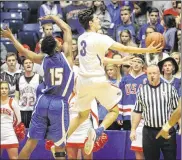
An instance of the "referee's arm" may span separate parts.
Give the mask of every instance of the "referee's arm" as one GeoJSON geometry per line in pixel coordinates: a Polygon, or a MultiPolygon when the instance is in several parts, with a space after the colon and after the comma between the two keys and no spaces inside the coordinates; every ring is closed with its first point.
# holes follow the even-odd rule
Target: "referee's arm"
{"type": "Polygon", "coordinates": [[[141,99],[140,88],[137,93],[136,98],[135,108],[132,113],[132,123],[131,130],[134,131],[135,131],[139,124],[142,117],[143,108],[143,104],[141,99]]]}

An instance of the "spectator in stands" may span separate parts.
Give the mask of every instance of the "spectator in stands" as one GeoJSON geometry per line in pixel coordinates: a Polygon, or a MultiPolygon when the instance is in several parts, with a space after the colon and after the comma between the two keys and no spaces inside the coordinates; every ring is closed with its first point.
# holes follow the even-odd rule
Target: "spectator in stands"
{"type": "MultiPolygon", "coordinates": [[[[46,36],[53,35],[53,25],[51,21],[47,20],[42,22],[43,35],[42,37],[36,45],[35,51],[36,53],[40,53],[41,44],[44,37],[46,36]]],[[[57,51],[60,51],[63,43],[63,40],[59,37],[55,37],[55,38],[57,45],[57,51]]]]}
{"type": "Polygon", "coordinates": [[[169,52],[173,51],[175,43],[176,42],[177,44],[177,36],[176,32],[177,32],[176,26],[176,22],[174,16],[172,15],[164,15],[163,19],[164,21],[164,25],[166,29],[164,33],[165,43],[166,41],[165,50],[167,50],[169,52]]]}
{"type": "Polygon", "coordinates": [[[116,41],[119,42],[120,42],[120,34],[123,30],[127,30],[126,29],[130,31],[132,36],[132,39],[135,43],[136,37],[137,28],[132,24],[131,19],[131,10],[129,6],[123,6],[121,9],[120,17],[123,23],[123,24],[117,27],[116,30],[115,34],[116,36],[116,41]]]}
{"type": "Polygon", "coordinates": [[[6,60],[7,50],[3,43],[1,41],[0,46],[1,44],[0,48],[0,52],[1,54],[0,59],[1,61],[0,64],[1,62],[0,66],[5,63],[6,60]]]}
{"type": "Polygon", "coordinates": [[[109,30],[108,31],[108,35],[114,38],[115,38],[115,33],[114,33],[117,26],[121,24],[120,11],[121,5],[120,1],[116,0],[112,0],[108,1],[109,0],[104,0],[104,2],[106,6],[108,12],[109,12],[111,19],[112,24],[111,25],[109,30]]]}
{"type": "Polygon", "coordinates": [[[138,38],[137,39],[141,42],[142,46],[141,44],[142,48],[144,45],[146,36],[145,35],[147,27],[153,25],[151,26],[155,26],[157,32],[159,32],[163,34],[164,30],[164,28],[160,23],[158,20],[159,20],[159,10],[156,8],[153,8],[149,9],[149,20],[150,22],[143,25],[141,27],[138,34],[138,38]]]}
{"type": "Polygon", "coordinates": [[[98,17],[100,20],[101,25],[101,29],[102,29],[104,33],[102,34],[107,34],[109,27],[110,29],[111,23],[111,18],[109,12],[107,10],[105,5],[103,1],[97,1],[99,0],[93,2],[93,7],[95,11],[95,13],[98,17]]]}
{"type": "Polygon", "coordinates": [[[8,67],[8,69],[3,71],[0,76],[1,77],[0,79],[4,81],[8,82],[10,88],[9,91],[10,96],[13,97],[15,96],[15,90],[16,82],[22,74],[22,71],[21,70],[17,70],[16,67],[17,62],[17,58],[16,54],[12,52],[8,52],[7,56],[6,57],[6,63],[8,67]]]}
{"type": "Polygon", "coordinates": [[[121,81],[121,76],[120,71],[118,66],[114,64],[107,64],[105,67],[105,69],[106,75],[109,81],[113,84],[118,87],[119,85],[120,79],[121,81]]]}
{"type": "MultiPolygon", "coordinates": [[[[130,46],[137,47],[137,45],[133,42],[131,32],[128,30],[127,29],[123,30],[120,34],[120,40],[121,44],[123,44],[125,46],[130,46]]],[[[123,56],[127,56],[129,54],[125,53],[121,53],[123,56]]]]}
{"type": "Polygon", "coordinates": [[[172,1],[152,1],[152,7],[157,8],[159,11],[159,16],[162,17],[163,15],[163,13],[165,10],[173,8],[172,1]]]}
{"type": "Polygon", "coordinates": [[[34,63],[29,59],[24,58],[22,63],[24,68],[24,72],[22,76],[17,80],[16,84],[16,88],[15,97],[20,107],[21,114],[22,120],[26,128],[29,128],[29,124],[31,119],[32,113],[36,99],[36,92],[38,85],[42,82],[43,78],[38,74],[33,72],[33,69],[34,63]]]}
{"type": "Polygon", "coordinates": [[[181,53],[179,52],[174,52],[171,54],[171,58],[172,56],[176,61],[178,65],[179,70],[178,71],[174,76],[175,77],[180,79],[181,77],[181,53]]]}
{"type": "Polygon", "coordinates": [[[63,14],[64,18],[67,23],[71,28],[73,36],[74,35],[79,35],[83,33],[84,31],[83,27],[81,25],[78,20],[78,12],[86,8],[87,8],[83,3],[82,1],[72,1],[72,4],[69,5],[63,9],[63,14]]]}
{"type": "MultiPolygon", "coordinates": [[[[39,18],[47,15],[56,15],[60,18],[62,19],[63,17],[62,9],[61,8],[60,3],[56,4],[53,0],[48,0],[46,3],[41,5],[39,11],[39,18]]],[[[54,26],[53,24],[54,32],[60,32],[60,28],[55,24],[54,26]]],[[[42,21],[41,22],[42,24],[42,21]]]]}
{"type": "Polygon", "coordinates": [[[175,88],[177,91],[177,92],[179,96],[179,91],[181,88],[181,80],[177,78],[176,79],[173,75],[177,73],[179,68],[178,69],[178,65],[175,59],[171,57],[167,56],[169,57],[164,57],[163,60],[161,60],[158,64],[160,71],[161,75],[161,79],[163,79],[163,81],[170,84],[175,87],[175,88]]]}
{"type": "MultiPolygon", "coordinates": [[[[120,119],[123,120],[123,129],[126,130],[130,130],[131,128],[131,117],[130,117],[136,101],[136,93],[138,89],[139,88],[147,83],[147,77],[143,69],[145,65],[145,59],[143,55],[135,55],[133,59],[132,58],[131,72],[127,75],[122,78],[119,88],[122,90],[122,97],[120,103],[120,110],[122,114],[119,115],[123,118],[120,119]]],[[[133,141],[131,145],[131,151],[132,149],[135,153],[136,159],[142,159],[144,158],[143,154],[142,141],[142,133],[143,125],[143,120],[140,121],[140,125],[137,129],[137,137],[136,141],[133,141]]]]}
{"type": "Polygon", "coordinates": [[[147,6],[147,2],[145,1],[138,1],[134,2],[134,23],[138,25],[139,28],[143,25],[147,23],[147,8],[148,10],[147,6]]]}

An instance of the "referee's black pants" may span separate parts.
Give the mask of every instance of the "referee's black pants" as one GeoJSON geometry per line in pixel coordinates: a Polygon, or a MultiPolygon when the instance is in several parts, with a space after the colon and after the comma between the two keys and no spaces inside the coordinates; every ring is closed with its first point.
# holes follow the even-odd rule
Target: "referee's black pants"
{"type": "Polygon", "coordinates": [[[157,135],[161,128],[153,128],[145,126],[144,125],[143,132],[143,141],[142,139],[143,146],[143,150],[145,158],[145,160],[159,160],[160,158],[160,150],[162,151],[164,158],[164,160],[176,160],[176,132],[174,128],[171,129],[171,138],[167,140],[161,137],[158,139],[156,139],[156,135],[157,135]]]}

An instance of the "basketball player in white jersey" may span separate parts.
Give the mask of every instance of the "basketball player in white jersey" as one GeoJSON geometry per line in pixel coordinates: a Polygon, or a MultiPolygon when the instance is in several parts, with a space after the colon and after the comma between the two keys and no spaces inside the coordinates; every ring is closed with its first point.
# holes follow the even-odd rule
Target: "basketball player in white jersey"
{"type": "Polygon", "coordinates": [[[88,132],[88,140],[85,144],[85,148],[84,149],[86,154],[90,154],[94,146],[94,143],[97,138],[100,137],[104,130],[108,128],[116,119],[118,116],[119,110],[117,104],[121,98],[121,91],[117,88],[111,85],[107,80],[104,69],[103,65],[103,61],[105,54],[108,49],[115,50],[120,52],[135,53],[147,53],[145,52],[153,53],[160,52],[162,48],[159,48],[160,44],[153,48],[153,43],[147,48],[137,48],[123,45],[114,41],[113,39],[108,36],[97,33],[96,32],[101,28],[99,19],[94,13],[93,9],[89,8],[81,11],[78,15],[79,21],[86,31],[86,32],[81,35],[78,39],[78,49],[80,68],[79,75],[76,84],[77,98],[75,103],[75,107],[79,110],[79,115],[72,120],[69,127],[68,138],[83,121],[87,119],[90,111],[90,104],[95,97],[108,111],[109,111],[99,128],[95,130],[91,128],[88,132]]]}
{"type": "Polygon", "coordinates": [[[18,150],[19,144],[14,128],[16,126],[21,122],[21,118],[20,111],[19,107],[15,100],[11,98],[10,99],[8,95],[9,93],[9,89],[8,82],[4,81],[2,81],[0,82],[1,92],[1,108],[0,106],[1,112],[1,122],[0,120],[1,129],[0,133],[1,137],[0,141],[1,155],[2,155],[3,150],[6,149],[8,153],[9,159],[17,159],[18,157],[18,150]]]}
{"type": "Polygon", "coordinates": [[[22,120],[26,128],[29,128],[29,124],[31,119],[32,113],[36,99],[36,92],[38,85],[42,82],[43,78],[38,74],[33,72],[33,68],[34,64],[30,59],[24,58],[22,62],[24,69],[24,74],[20,77],[16,83],[16,88],[15,97],[20,107],[22,120]]]}

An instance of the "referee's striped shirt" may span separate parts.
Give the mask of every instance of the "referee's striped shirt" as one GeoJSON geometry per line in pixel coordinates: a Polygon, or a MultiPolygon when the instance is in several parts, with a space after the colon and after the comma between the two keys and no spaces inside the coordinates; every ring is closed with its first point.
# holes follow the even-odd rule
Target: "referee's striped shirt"
{"type": "Polygon", "coordinates": [[[157,86],[152,86],[149,84],[144,85],[140,88],[139,89],[137,93],[135,107],[134,112],[139,113],[143,113],[144,122],[145,126],[152,127],[156,128],[161,127],[166,123],[170,116],[172,111],[177,108],[178,102],[178,95],[176,89],[170,84],[168,84],[164,82],[159,82],[161,83],[157,86]]]}

